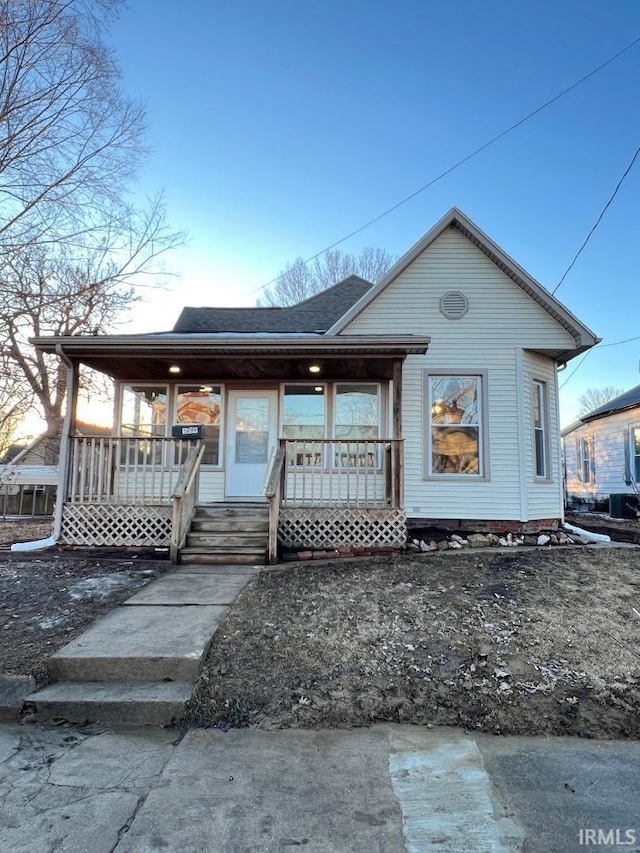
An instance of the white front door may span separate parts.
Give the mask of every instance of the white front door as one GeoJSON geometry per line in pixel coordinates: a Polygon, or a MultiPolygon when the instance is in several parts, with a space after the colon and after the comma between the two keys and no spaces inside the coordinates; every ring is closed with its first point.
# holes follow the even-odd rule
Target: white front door
{"type": "Polygon", "coordinates": [[[226,496],[253,498],[261,496],[267,465],[275,449],[277,434],[277,409],[278,391],[230,391],[228,400],[226,496]]]}

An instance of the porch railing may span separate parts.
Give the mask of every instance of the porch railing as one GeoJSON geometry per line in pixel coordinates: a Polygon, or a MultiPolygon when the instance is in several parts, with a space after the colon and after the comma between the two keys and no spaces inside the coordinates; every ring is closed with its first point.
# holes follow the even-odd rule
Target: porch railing
{"type": "Polygon", "coordinates": [[[178,561],[180,550],[184,547],[194,514],[196,506],[197,484],[199,469],[205,450],[204,443],[194,444],[190,447],[181,475],[172,493],[173,505],[170,556],[173,563],[178,561]]]}
{"type": "Polygon", "coordinates": [[[67,499],[73,503],[100,503],[170,505],[172,500],[172,493],[185,462],[191,444],[190,440],[155,437],[121,438],[109,437],[72,437],[71,441],[70,466],[67,499]]]}
{"type": "Polygon", "coordinates": [[[281,504],[285,506],[338,506],[352,508],[370,508],[401,507],[403,502],[401,469],[403,441],[399,439],[328,439],[323,440],[307,439],[281,439],[281,448],[284,452],[282,479],[281,504]]]}

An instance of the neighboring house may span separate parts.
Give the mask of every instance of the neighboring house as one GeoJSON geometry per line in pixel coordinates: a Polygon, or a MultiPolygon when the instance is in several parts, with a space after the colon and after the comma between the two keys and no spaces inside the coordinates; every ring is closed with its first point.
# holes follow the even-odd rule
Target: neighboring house
{"type": "MultiPolygon", "coordinates": [[[[354,276],[297,305],[279,308],[185,308],[173,331],[157,334],[36,338],[39,350],[61,356],[67,364],[70,395],[75,399],[81,362],[116,379],[119,416],[113,439],[70,438],[63,446],[59,515],[63,541],[94,544],[173,543],[174,555],[182,544],[196,504],[270,503],[270,557],[274,560],[276,539],[285,548],[403,544],[407,525],[436,523],[469,529],[530,530],[556,527],[563,511],[556,369],[598,342],[596,336],[459,211],[453,208],[374,286],[354,276]]],[[[73,404],[67,417],[66,434],[73,437],[73,404]]]]}
{"type": "MultiPolygon", "coordinates": [[[[0,515],[16,514],[47,515],[52,513],[59,476],[59,468],[57,462],[61,440],[59,436],[44,433],[26,443],[17,442],[8,447],[0,460],[0,515]]],[[[77,422],[73,433],[80,436],[101,435],[111,435],[112,430],[99,426],[77,422]]]]}
{"type": "Polygon", "coordinates": [[[640,384],[592,411],[562,431],[567,501],[569,506],[593,508],[597,502],[608,500],[611,495],[621,495],[637,493],[636,484],[640,483],[640,384]]]}

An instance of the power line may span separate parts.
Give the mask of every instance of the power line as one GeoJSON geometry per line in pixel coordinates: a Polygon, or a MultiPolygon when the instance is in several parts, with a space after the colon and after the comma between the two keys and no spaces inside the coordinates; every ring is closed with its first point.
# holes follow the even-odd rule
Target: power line
{"type": "MultiPolygon", "coordinates": [[[[320,256],[350,239],[388,215],[429,188],[511,132],[576,88],[613,62],[640,42],[639,37],[575,82],[510,126],[473,151],[403,199],[336,241],[303,261],[305,265],[315,260],[320,256]]],[[[277,276],[259,287],[254,289],[251,293],[259,292],[277,281],[280,276],[277,276]]]]}
{"type": "Polygon", "coordinates": [[[593,348],[588,350],[573,370],[561,385],[560,385],[558,390],[561,390],[566,385],[576,372],[582,365],[586,359],[591,353],[593,350],[593,348]]]}
{"type": "Polygon", "coordinates": [[[552,293],[553,296],[559,288],[574,265],[602,220],[607,210],[613,201],[624,181],[631,170],[636,160],[640,154],[640,146],[635,152],[630,162],[617,184],[613,192],[600,213],[595,223],[589,232],[556,286],[552,293]]]}

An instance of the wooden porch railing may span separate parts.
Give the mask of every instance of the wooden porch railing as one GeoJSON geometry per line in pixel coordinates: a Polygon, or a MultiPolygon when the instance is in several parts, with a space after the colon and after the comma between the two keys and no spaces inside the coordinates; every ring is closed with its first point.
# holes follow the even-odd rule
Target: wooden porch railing
{"type": "Polygon", "coordinates": [[[171,505],[173,489],[186,461],[191,442],[185,439],[153,437],[144,438],[86,437],[72,437],[71,441],[70,466],[67,499],[73,503],[93,503],[171,505]]]}
{"type": "Polygon", "coordinates": [[[170,557],[174,564],[178,560],[180,551],[185,545],[187,535],[195,512],[197,488],[197,477],[205,449],[204,443],[193,444],[189,449],[180,477],[172,493],[173,507],[170,552],[170,557]]]}
{"type": "Polygon", "coordinates": [[[281,444],[275,456],[266,488],[265,493],[268,501],[269,513],[268,552],[268,560],[269,564],[276,562],[278,549],[277,538],[280,505],[282,500],[284,481],[282,475],[286,458],[285,447],[281,444]]]}
{"type": "Polygon", "coordinates": [[[401,507],[403,498],[401,469],[403,441],[399,439],[327,439],[323,440],[281,439],[281,445],[284,449],[285,459],[281,502],[283,506],[338,506],[350,508],[368,508],[401,507]]]}

